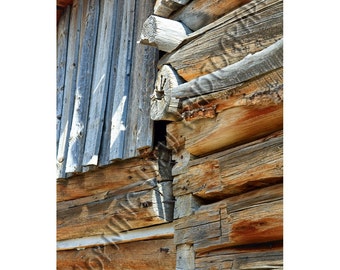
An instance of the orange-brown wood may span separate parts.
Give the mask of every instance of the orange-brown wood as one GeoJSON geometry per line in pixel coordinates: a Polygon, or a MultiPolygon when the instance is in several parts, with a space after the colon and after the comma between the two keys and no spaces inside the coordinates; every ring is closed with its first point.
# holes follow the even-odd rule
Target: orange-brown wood
{"type": "Polygon", "coordinates": [[[137,269],[144,270],[172,270],[176,268],[176,248],[172,239],[161,239],[157,240],[153,240],[134,242],[116,245],[110,245],[99,247],[88,248],[79,250],[73,250],[57,251],[57,269],[63,270],[84,269],[106,269],[119,270],[123,269],[128,270],[133,270],[137,269]]]}
{"type": "Polygon", "coordinates": [[[113,197],[98,201],[57,211],[57,241],[62,240],[103,235],[107,235],[119,239],[119,233],[125,231],[159,224],[166,223],[168,218],[173,214],[168,212],[163,203],[166,195],[163,190],[159,189],[129,193],[118,197],[113,197]]]}
{"type": "Polygon", "coordinates": [[[282,130],[283,126],[283,103],[275,105],[233,107],[220,113],[214,118],[201,119],[189,122],[185,121],[171,123],[167,127],[167,140],[168,146],[175,150],[180,149],[181,145],[185,144],[185,149],[194,156],[203,156],[209,154],[260,138],[278,130],[282,130]]]}
{"type": "Polygon", "coordinates": [[[142,181],[153,178],[158,177],[158,165],[157,160],[142,158],[133,158],[128,160],[118,161],[105,167],[98,168],[92,171],[78,175],[65,179],[61,179],[57,181],[57,202],[71,200],[103,193],[104,192],[108,192],[113,190],[117,192],[127,186],[142,181]]]}
{"type": "Polygon", "coordinates": [[[195,251],[201,253],[226,247],[261,243],[279,241],[283,240],[283,185],[279,184],[239,195],[213,204],[201,206],[194,214],[176,221],[175,228],[175,244],[193,244],[195,251]]]}
{"type": "Polygon", "coordinates": [[[202,158],[193,161],[189,163],[187,172],[176,176],[173,183],[174,193],[175,197],[187,194],[191,194],[206,199],[215,200],[237,195],[257,188],[271,185],[282,181],[283,175],[283,132],[279,131],[250,143],[233,148],[202,158]]]}

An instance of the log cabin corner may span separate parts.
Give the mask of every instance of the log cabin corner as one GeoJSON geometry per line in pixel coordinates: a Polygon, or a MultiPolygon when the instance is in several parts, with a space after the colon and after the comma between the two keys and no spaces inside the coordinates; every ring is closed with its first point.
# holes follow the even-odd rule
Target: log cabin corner
{"type": "Polygon", "coordinates": [[[57,68],[56,115],[57,269],[146,269],[150,270],[239,269],[283,269],[283,0],[125,0],[57,0],[57,68]]]}

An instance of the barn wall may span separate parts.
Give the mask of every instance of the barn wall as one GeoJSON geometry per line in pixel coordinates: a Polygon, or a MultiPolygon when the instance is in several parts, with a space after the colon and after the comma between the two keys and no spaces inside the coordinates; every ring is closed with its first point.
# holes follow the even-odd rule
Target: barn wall
{"type": "MultiPolygon", "coordinates": [[[[114,12],[106,18],[115,18],[114,28],[112,42],[111,58],[102,57],[114,79],[107,82],[106,106],[99,151],[86,152],[82,152],[81,175],[66,175],[57,180],[57,269],[97,269],[176,269],[180,270],[203,269],[283,269],[283,4],[283,0],[185,1],[137,1],[133,4],[113,1],[120,12],[114,12]],[[107,121],[112,123],[114,107],[118,108],[116,95],[127,104],[127,111],[122,110],[118,123],[126,123],[124,130],[116,134],[117,143],[103,144],[113,137],[107,121]],[[154,148],[151,141],[153,132],[162,139],[154,148]],[[130,51],[123,40],[132,40],[130,51]],[[135,16],[124,16],[124,8],[135,16]],[[161,129],[153,130],[153,119],[161,129]],[[132,32],[123,31],[130,25],[132,32]],[[158,49],[162,51],[158,60],[158,49]],[[123,23],[116,23],[121,17],[123,23]],[[90,157],[84,163],[84,156],[90,157]],[[98,168],[87,171],[93,166],[98,168]]],[[[75,0],[72,9],[66,10],[59,21],[58,49],[77,50],[78,64],[83,56],[81,42],[84,25],[74,19],[75,0]],[[73,43],[62,37],[62,33],[80,33],[73,43]]],[[[101,99],[89,86],[87,125],[98,110],[91,110],[91,105],[101,99]]],[[[99,8],[96,45],[101,44],[98,40],[102,15],[99,8]]],[[[66,81],[67,75],[58,64],[59,80],[66,81]]],[[[60,147],[64,128],[60,121],[58,146],[60,147]]],[[[93,52],[94,59],[106,51],[104,47],[93,52]]],[[[102,70],[105,65],[95,67],[98,60],[93,60],[92,70],[102,70]]],[[[63,107],[59,111],[65,110],[66,96],[63,89],[63,107]]],[[[91,82],[103,77],[92,75],[91,82]]],[[[57,61],[69,59],[68,54],[57,61]]],[[[78,77],[73,74],[75,86],[78,77]]],[[[86,14],[84,9],[79,16],[86,14]]]]}

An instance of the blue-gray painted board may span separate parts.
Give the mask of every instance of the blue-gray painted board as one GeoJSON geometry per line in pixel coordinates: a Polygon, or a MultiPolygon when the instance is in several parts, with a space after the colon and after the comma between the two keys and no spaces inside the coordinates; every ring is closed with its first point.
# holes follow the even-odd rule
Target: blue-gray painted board
{"type": "Polygon", "coordinates": [[[113,51],[110,65],[111,65],[109,80],[109,84],[105,116],[103,131],[100,148],[99,162],[99,166],[106,165],[110,163],[110,146],[111,126],[112,114],[113,106],[112,106],[114,98],[115,88],[117,75],[119,67],[118,64],[118,58],[120,53],[119,48],[120,48],[121,30],[124,12],[120,12],[124,9],[124,2],[118,0],[115,6],[116,6],[114,15],[115,19],[115,26],[114,30],[115,34],[113,45],[113,51]]]}
{"type": "Polygon", "coordinates": [[[111,160],[123,158],[124,140],[126,125],[126,120],[129,88],[131,67],[132,46],[135,11],[135,0],[124,2],[124,6],[123,13],[124,15],[122,23],[119,54],[118,63],[118,68],[115,89],[114,98],[112,106],[111,126],[110,141],[110,154],[109,159],[111,160]]]}
{"type": "Polygon", "coordinates": [[[71,10],[70,6],[67,6],[64,12],[59,21],[57,28],[57,59],[56,90],[56,147],[58,147],[60,128],[62,113],[63,98],[64,92],[66,71],[67,51],[68,41],[68,37],[70,21],[70,16],[71,10]]]}
{"type": "Polygon", "coordinates": [[[106,100],[109,82],[110,66],[112,51],[112,46],[114,34],[115,19],[114,14],[115,4],[115,0],[100,0],[100,13],[96,51],[92,84],[90,105],[87,128],[83,161],[82,166],[98,165],[98,160],[105,112],[106,100]]]}
{"type": "Polygon", "coordinates": [[[150,96],[153,92],[154,83],[156,76],[156,61],[158,61],[158,50],[154,47],[137,44],[137,41],[139,37],[145,21],[153,12],[153,3],[147,0],[142,0],[137,2],[136,7],[135,32],[133,52],[133,56],[130,87],[127,122],[124,149],[124,158],[128,158],[138,156],[138,148],[151,147],[153,142],[153,124],[150,117],[150,96]]]}
{"type": "Polygon", "coordinates": [[[77,77],[73,115],[69,141],[69,145],[67,157],[65,173],[82,172],[82,161],[85,143],[85,139],[89,106],[92,79],[94,62],[95,47],[98,27],[99,12],[100,4],[99,0],[84,0],[84,9],[82,22],[79,57],[79,61],[77,77]]]}
{"type": "Polygon", "coordinates": [[[60,124],[60,131],[57,152],[57,178],[65,178],[65,171],[66,159],[68,147],[69,133],[72,119],[74,102],[74,94],[76,85],[76,81],[78,62],[78,58],[79,46],[82,12],[83,6],[82,1],[74,0],[71,13],[68,41],[67,63],[66,66],[65,82],[63,99],[62,112],[60,124]]]}

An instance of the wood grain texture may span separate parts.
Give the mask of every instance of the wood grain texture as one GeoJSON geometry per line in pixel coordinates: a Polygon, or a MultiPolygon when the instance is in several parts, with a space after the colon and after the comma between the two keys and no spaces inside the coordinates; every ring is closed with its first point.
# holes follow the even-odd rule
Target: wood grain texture
{"type": "Polygon", "coordinates": [[[143,25],[143,28],[140,35],[140,39],[138,42],[145,45],[153,46],[157,48],[162,51],[171,52],[175,50],[178,46],[187,36],[191,31],[184,25],[180,22],[168,19],[153,15],[152,15],[147,18],[143,25]]]}
{"type": "Polygon", "coordinates": [[[217,200],[243,193],[257,188],[271,185],[277,183],[282,182],[283,176],[283,132],[279,131],[253,142],[243,145],[199,159],[191,161],[189,164],[188,172],[180,175],[174,178],[174,193],[175,197],[187,194],[192,194],[201,198],[217,200]]]}
{"type": "Polygon", "coordinates": [[[221,90],[221,91],[182,100],[182,107],[179,111],[185,120],[189,121],[212,116],[214,117],[216,114],[233,107],[250,105],[253,106],[268,104],[277,104],[283,102],[283,68],[279,68],[245,82],[244,82],[232,87],[226,87],[226,90],[221,90]],[[213,111],[213,113],[208,114],[209,111],[213,111]]]}
{"type": "Polygon", "coordinates": [[[283,184],[276,185],[259,189],[223,200],[216,203],[202,206],[192,215],[181,219],[175,223],[175,244],[193,244],[195,252],[202,253],[227,247],[263,243],[283,240],[283,184]]]}
{"type": "Polygon", "coordinates": [[[143,270],[172,270],[176,268],[176,248],[172,239],[161,239],[157,240],[140,241],[136,242],[114,245],[101,246],[79,250],[57,251],[57,269],[63,270],[80,269],[96,269],[99,267],[102,269],[133,270],[137,268],[143,270]]]}
{"type": "Polygon", "coordinates": [[[98,36],[97,38],[92,81],[88,116],[87,125],[87,130],[85,138],[85,142],[84,153],[82,163],[83,166],[87,166],[92,165],[97,166],[98,164],[99,153],[105,113],[107,93],[108,91],[111,63],[112,51],[112,45],[114,38],[114,30],[117,8],[115,5],[116,0],[100,0],[100,9],[98,31],[98,36]]]}
{"type": "Polygon", "coordinates": [[[56,83],[57,81],[56,90],[56,102],[57,100],[56,109],[56,137],[57,141],[55,146],[58,147],[60,132],[61,119],[62,115],[63,97],[64,93],[66,72],[67,56],[68,36],[69,32],[71,8],[68,6],[65,11],[62,17],[59,21],[57,28],[57,66],[56,83]]]}
{"type": "Polygon", "coordinates": [[[110,139],[110,151],[109,160],[119,159],[123,158],[124,146],[124,141],[126,130],[128,96],[130,84],[132,53],[132,42],[134,33],[135,11],[135,0],[125,2],[122,10],[123,16],[121,23],[121,30],[119,50],[117,66],[118,67],[116,76],[114,96],[112,104],[109,104],[112,108],[110,139]]]}
{"type": "Polygon", "coordinates": [[[124,13],[119,11],[124,9],[124,1],[116,1],[116,21],[114,31],[115,35],[112,49],[112,54],[110,66],[109,83],[109,89],[107,97],[107,102],[105,110],[105,117],[103,127],[102,139],[102,143],[100,147],[99,160],[99,166],[110,164],[110,148],[111,132],[111,128],[113,117],[113,106],[115,95],[115,88],[118,74],[118,70],[120,69],[119,63],[118,63],[120,51],[120,43],[122,32],[122,24],[124,13]]]}
{"type": "Polygon", "coordinates": [[[81,24],[83,5],[83,1],[74,0],[72,8],[71,14],[69,30],[67,59],[65,79],[65,85],[64,87],[62,111],[61,115],[59,137],[57,152],[57,161],[56,163],[57,171],[56,178],[65,178],[65,169],[67,157],[68,145],[73,113],[74,105],[74,95],[76,87],[76,83],[78,67],[79,49],[80,38],[81,24]]]}
{"type": "Polygon", "coordinates": [[[173,122],[167,126],[167,143],[169,148],[178,149],[183,145],[188,152],[195,156],[201,156],[225,149],[260,138],[278,130],[282,130],[283,126],[283,105],[282,103],[275,105],[251,106],[234,107],[220,113],[214,118],[206,118],[188,122],[184,120],[180,122],[173,122]]]}
{"type": "Polygon", "coordinates": [[[214,72],[199,77],[189,82],[180,85],[174,89],[172,89],[172,95],[177,98],[182,98],[202,95],[219,91],[228,87],[233,86],[271,71],[279,68],[283,66],[283,39],[281,39],[264,49],[252,55],[248,55],[243,59],[233,64],[227,66],[214,72]]]}
{"type": "Polygon", "coordinates": [[[69,239],[103,235],[103,237],[107,236],[119,238],[119,233],[125,231],[165,223],[171,221],[173,215],[166,206],[166,199],[168,198],[167,189],[160,183],[156,188],[149,190],[128,193],[123,195],[110,197],[102,200],[57,211],[57,241],[69,239]]]}
{"type": "Polygon", "coordinates": [[[117,191],[131,185],[145,181],[149,179],[156,178],[159,176],[158,168],[158,164],[156,160],[140,158],[132,158],[132,159],[116,162],[107,166],[99,168],[93,171],[88,172],[85,174],[75,175],[75,176],[57,181],[57,202],[77,199],[82,197],[86,197],[103,193],[113,190],[117,191]]]}
{"type": "Polygon", "coordinates": [[[250,2],[252,0],[232,0],[228,1],[220,0],[207,1],[203,0],[193,0],[188,4],[170,17],[171,19],[183,22],[184,24],[192,30],[195,31],[213,22],[222,16],[231,11],[245,4],[250,2]]]}
{"type": "Polygon", "coordinates": [[[153,137],[154,129],[153,122],[150,117],[150,96],[153,90],[153,86],[156,76],[156,63],[158,59],[158,50],[155,48],[138,44],[137,40],[142,30],[143,23],[148,16],[152,14],[153,5],[152,1],[143,0],[136,2],[136,16],[134,28],[133,50],[130,87],[128,101],[128,112],[124,145],[124,158],[134,157],[140,155],[139,150],[142,149],[151,148],[154,142],[153,137]]]}
{"type": "Polygon", "coordinates": [[[170,64],[178,73],[182,77],[187,81],[212,72],[237,62],[243,59],[249,54],[253,54],[262,50],[283,37],[283,5],[282,0],[274,0],[272,1],[261,1],[262,5],[250,7],[245,12],[243,6],[235,10],[233,16],[226,16],[225,21],[195,37],[186,43],[185,42],[175,51],[162,57],[159,62],[159,67],[165,64],[170,64]]]}
{"type": "Polygon", "coordinates": [[[94,61],[95,47],[97,34],[99,15],[99,2],[94,0],[84,1],[84,6],[82,20],[82,25],[80,35],[79,63],[78,67],[76,87],[74,98],[74,107],[70,132],[69,144],[65,172],[67,173],[82,172],[82,162],[85,143],[85,139],[87,127],[87,122],[89,106],[94,61]]]}

